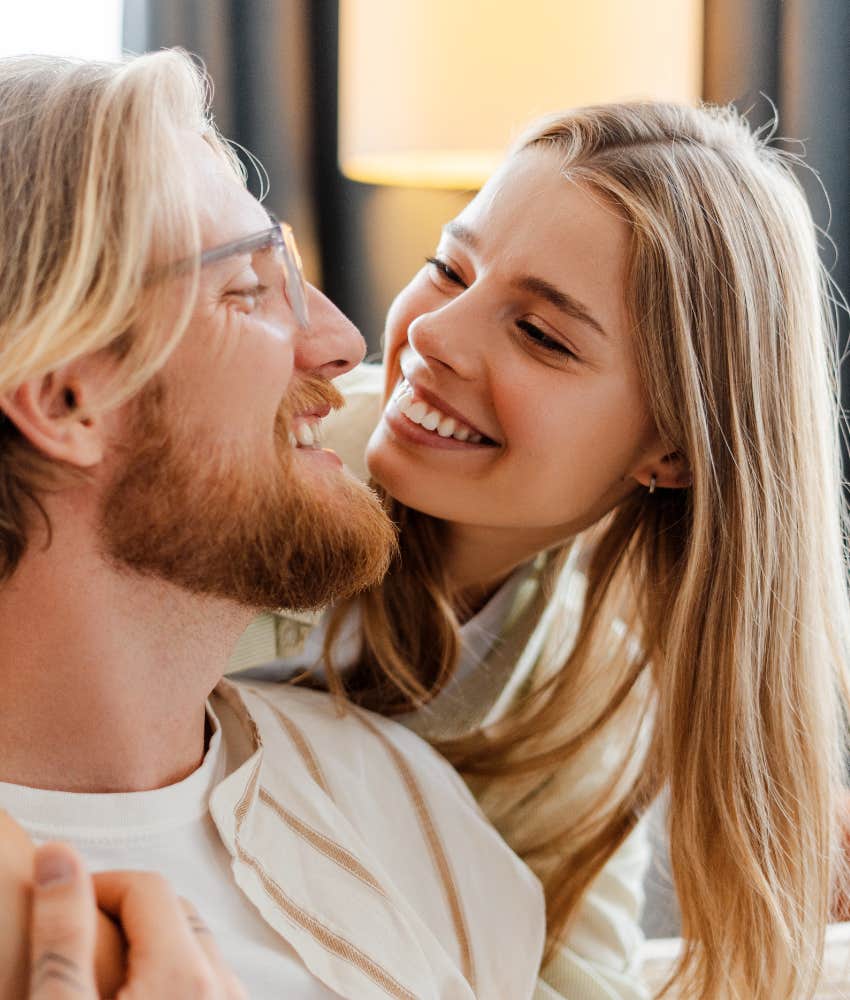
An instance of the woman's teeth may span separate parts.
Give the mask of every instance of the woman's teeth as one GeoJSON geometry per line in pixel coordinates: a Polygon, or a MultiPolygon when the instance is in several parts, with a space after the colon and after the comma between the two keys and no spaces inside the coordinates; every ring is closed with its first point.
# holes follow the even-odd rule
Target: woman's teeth
{"type": "Polygon", "coordinates": [[[407,419],[429,431],[434,432],[444,438],[451,437],[459,441],[477,444],[483,441],[482,436],[455,418],[445,415],[434,407],[421,401],[414,401],[414,393],[412,387],[404,380],[395,395],[396,406],[407,419]]]}

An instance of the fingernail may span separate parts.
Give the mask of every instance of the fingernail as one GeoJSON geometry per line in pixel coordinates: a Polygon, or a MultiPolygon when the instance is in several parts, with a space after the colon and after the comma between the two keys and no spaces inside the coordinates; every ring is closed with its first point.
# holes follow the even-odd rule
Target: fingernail
{"type": "Polygon", "coordinates": [[[36,851],[34,874],[35,883],[41,887],[45,887],[64,882],[70,881],[74,874],[74,868],[72,860],[63,849],[48,845],[36,851]]]}

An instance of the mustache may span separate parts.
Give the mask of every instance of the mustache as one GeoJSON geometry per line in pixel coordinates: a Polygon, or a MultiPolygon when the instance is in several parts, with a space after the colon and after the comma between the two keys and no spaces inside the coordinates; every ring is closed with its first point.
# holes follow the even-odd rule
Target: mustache
{"type": "Polygon", "coordinates": [[[299,376],[297,381],[290,389],[284,399],[281,407],[289,418],[296,414],[307,412],[318,407],[330,406],[331,410],[338,410],[344,408],[345,400],[342,394],[328,379],[313,375],[299,376]]]}

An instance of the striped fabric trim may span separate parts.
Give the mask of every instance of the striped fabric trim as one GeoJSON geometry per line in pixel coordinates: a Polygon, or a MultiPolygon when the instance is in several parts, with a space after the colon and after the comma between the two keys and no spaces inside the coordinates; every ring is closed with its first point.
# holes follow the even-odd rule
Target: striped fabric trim
{"type": "Polygon", "coordinates": [[[309,826],[300,820],[277,801],[265,788],[261,787],[259,793],[259,799],[267,807],[287,826],[306,841],[318,852],[335,863],[386,899],[386,893],[377,880],[362,864],[358,859],[339,844],[309,826]]]}
{"type": "Polygon", "coordinates": [[[293,744],[311,776],[324,793],[333,801],[330,790],[318,760],[307,738],[296,724],[276,706],[255,689],[251,688],[251,693],[260,700],[270,709],[293,744]]]}
{"type": "Polygon", "coordinates": [[[256,723],[248,711],[242,699],[241,693],[235,685],[226,679],[221,679],[215,689],[213,694],[223,699],[235,714],[244,727],[250,732],[252,745],[255,751],[263,745],[256,723]]]}
{"type": "MultiPolygon", "coordinates": [[[[236,806],[235,849],[237,857],[257,875],[266,893],[289,919],[312,936],[320,946],[338,958],[355,966],[393,1000],[420,1000],[417,996],[396,980],[387,970],[345,938],[333,931],[290,899],[257,859],[247,852],[241,842],[241,833],[252,803],[257,797],[266,806],[273,809],[286,823],[291,817],[297,831],[314,846],[383,896],[384,892],[377,881],[352,855],[293,817],[261,786],[257,792],[260,770],[259,762],[236,806]]],[[[282,713],[252,689],[253,693],[267,704],[292,740],[317,784],[326,791],[327,785],[317,759],[303,733],[282,713]]]]}
{"type": "Polygon", "coordinates": [[[420,1000],[416,996],[394,978],[388,971],[345,938],[329,929],[326,925],[301,908],[288,897],[277,882],[272,878],[258,860],[246,852],[237,839],[236,848],[239,859],[255,872],[267,894],[271,897],[282,912],[294,923],[307,932],[324,948],[338,958],[352,964],[388,995],[396,1000],[420,1000]]]}
{"type": "Polygon", "coordinates": [[[366,728],[370,730],[383,746],[393,762],[401,777],[418,818],[419,824],[441,882],[451,916],[454,930],[460,950],[462,973],[472,989],[473,993],[477,993],[475,969],[470,938],[460,897],[443,843],[427,805],[425,797],[413,772],[405,758],[395,746],[368,718],[363,712],[358,711],[357,715],[366,728]]]}
{"type": "Polygon", "coordinates": [[[253,769],[249,780],[235,808],[236,831],[236,839],[240,836],[243,825],[252,804],[256,797],[256,792],[259,780],[260,768],[260,764],[258,761],[253,769]]]}

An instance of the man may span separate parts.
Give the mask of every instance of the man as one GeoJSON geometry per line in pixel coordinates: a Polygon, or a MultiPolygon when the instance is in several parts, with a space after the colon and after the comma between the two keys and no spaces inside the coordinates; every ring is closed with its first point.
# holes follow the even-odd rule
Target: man
{"type": "Polygon", "coordinates": [[[202,911],[224,957],[252,997],[519,997],[531,995],[544,937],[540,886],[485,822],[454,771],[408,731],[312,692],[271,685],[220,682],[230,648],[257,610],[284,605],[308,609],[355,592],[381,577],[393,552],[393,531],[373,496],[315,443],[321,418],[340,402],[330,380],[362,360],[363,339],[328,301],[304,283],[291,231],[272,222],[240,182],[230,153],[206,120],[203,80],[185,55],[163,52],[114,66],[33,59],[0,61],[0,404],[4,417],[0,433],[0,804],[34,840],[70,840],[93,869],[157,869],[202,911]]]}

